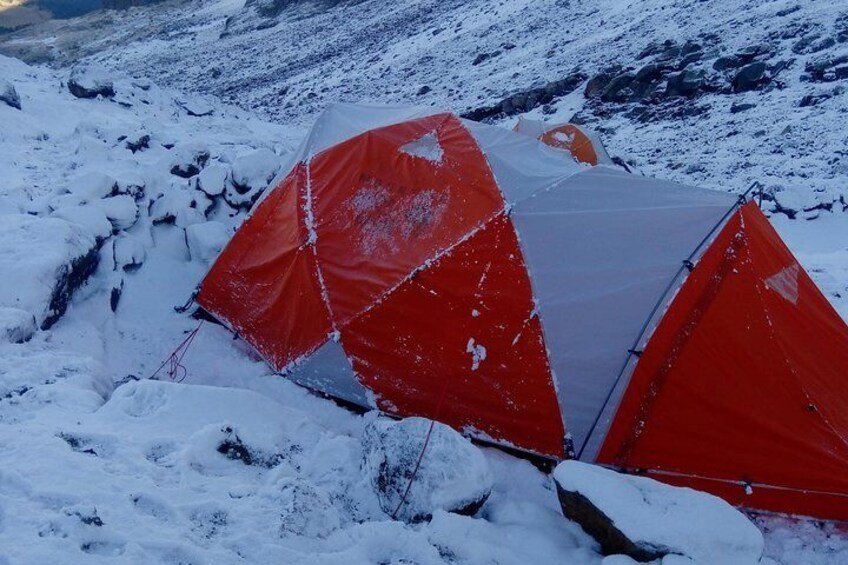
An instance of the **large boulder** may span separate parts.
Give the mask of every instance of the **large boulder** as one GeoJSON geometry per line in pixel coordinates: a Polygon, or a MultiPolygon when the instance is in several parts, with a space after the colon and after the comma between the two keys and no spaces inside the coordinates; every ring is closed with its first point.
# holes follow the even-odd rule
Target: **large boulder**
{"type": "Polygon", "coordinates": [[[84,283],[97,267],[99,255],[95,237],[81,226],[58,218],[41,218],[28,215],[5,215],[0,223],[0,307],[15,308],[33,314],[40,329],[47,329],[62,316],[74,291],[84,283]]]}
{"type": "Polygon", "coordinates": [[[9,82],[5,80],[0,80],[0,102],[1,102],[13,108],[20,110],[21,108],[21,103],[20,98],[14,86],[9,82]]]}
{"type": "Polygon", "coordinates": [[[96,67],[80,66],[73,69],[67,84],[69,90],[72,95],[78,98],[96,98],[100,96],[104,98],[112,98],[115,94],[113,82],[106,70],[96,67]]]}
{"type": "Polygon", "coordinates": [[[405,521],[415,522],[429,519],[435,511],[440,510],[468,515],[474,515],[488,499],[493,485],[493,479],[484,455],[470,441],[448,426],[435,422],[427,440],[432,420],[414,417],[402,420],[378,419],[367,426],[363,436],[363,467],[378,497],[381,508],[388,514],[405,521]],[[427,445],[422,458],[421,452],[426,440],[427,445]],[[406,499],[401,502],[408,488],[406,499]],[[420,457],[420,464],[415,472],[420,457]]]}
{"type": "Polygon", "coordinates": [[[578,524],[599,542],[604,555],[624,554],[642,563],[672,555],[687,557],[698,564],[751,565],[758,564],[764,548],[763,535],[747,518],[720,498],[687,488],[673,487],[648,478],[621,474],[604,468],[575,461],[565,461],[557,466],[553,474],[559,499],[565,516],[578,524]]]}

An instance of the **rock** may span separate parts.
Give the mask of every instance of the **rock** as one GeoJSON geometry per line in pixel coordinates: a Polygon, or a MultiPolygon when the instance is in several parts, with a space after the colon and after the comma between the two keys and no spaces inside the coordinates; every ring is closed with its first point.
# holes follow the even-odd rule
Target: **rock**
{"type": "Polygon", "coordinates": [[[32,313],[16,308],[4,307],[0,306],[0,343],[12,343],[19,344],[30,340],[37,330],[36,321],[32,313]]]}
{"type": "Polygon", "coordinates": [[[109,175],[98,171],[91,171],[72,178],[67,187],[67,192],[75,197],[79,203],[88,203],[117,194],[118,188],[118,181],[109,175]]]}
{"type": "Polygon", "coordinates": [[[417,95],[420,96],[428,93],[432,90],[430,86],[426,85],[422,85],[417,92],[417,95]]]}
{"type": "Polygon", "coordinates": [[[106,71],[95,67],[84,67],[78,66],[73,69],[67,84],[71,94],[78,98],[87,98],[92,99],[101,96],[104,98],[112,98],[115,94],[113,83],[106,71]]]}
{"type": "Polygon", "coordinates": [[[180,210],[194,206],[194,201],[192,193],[182,187],[177,186],[173,186],[163,194],[158,197],[150,206],[149,212],[152,223],[174,223],[175,220],[180,210]]]}
{"type": "Polygon", "coordinates": [[[132,196],[121,194],[96,201],[92,203],[92,206],[99,208],[103,211],[115,230],[124,230],[129,228],[136,223],[139,217],[139,211],[134,198],[132,196]]]}
{"type": "Polygon", "coordinates": [[[231,185],[226,189],[225,200],[235,207],[248,207],[254,203],[273,179],[280,167],[280,157],[270,150],[262,148],[239,156],[233,161],[231,175],[231,185]]]}
{"type": "Polygon", "coordinates": [[[222,194],[226,186],[227,178],[229,174],[229,169],[224,165],[216,162],[208,165],[199,174],[198,179],[197,188],[209,196],[214,197],[222,194]]]}
{"type": "Polygon", "coordinates": [[[196,176],[206,165],[210,157],[209,151],[204,147],[196,145],[183,145],[173,150],[173,157],[170,169],[170,173],[176,176],[187,179],[196,176]]]}
{"type": "Polygon", "coordinates": [[[756,90],[769,81],[766,75],[766,64],[763,62],[755,62],[742,67],[736,74],[733,79],[732,84],[734,92],[743,92],[756,90]]]}
{"type": "Polygon", "coordinates": [[[58,208],[51,213],[51,217],[60,218],[69,222],[82,226],[95,237],[98,243],[103,241],[112,235],[113,227],[111,223],[102,209],[94,206],[78,206],[72,205],[58,208]]]}
{"type": "Polygon", "coordinates": [[[607,85],[600,97],[603,102],[623,102],[627,100],[632,93],[629,88],[635,77],[635,74],[631,72],[625,72],[614,77],[607,85]]]}
{"type": "Polygon", "coordinates": [[[723,71],[736,69],[740,67],[743,63],[741,59],[735,56],[723,56],[715,60],[713,64],[713,69],[717,71],[723,71]]]}
{"type": "Polygon", "coordinates": [[[438,422],[434,424],[427,447],[412,485],[409,483],[431,425],[431,420],[416,417],[401,420],[377,419],[367,426],[363,435],[363,470],[370,479],[382,509],[392,516],[401,504],[404,492],[409,488],[408,496],[397,513],[397,518],[413,522],[429,519],[436,510],[472,515],[478,511],[489,497],[494,483],[485,457],[471,442],[449,427],[438,422]]]}
{"type": "Polygon", "coordinates": [[[645,477],[624,475],[604,468],[575,461],[565,461],[557,466],[553,474],[563,512],[568,519],[576,522],[599,542],[603,555],[624,554],[638,561],[650,561],[672,555],[687,557],[696,563],[750,565],[758,564],[764,548],[763,535],[747,518],[720,498],[687,488],[673,487],[645,477]]]}
{"type": "Polygon", "coordinates": [[[666,89],[666,96],[676,96],[693,97],[704,84],[704,79],[705,73],[702,71],[694,71],[686,70],[674,75],[669,76],[666,89]]]}
{"type": "Polygon", "coordinates": [[[110,294],[110,308],[112,312],[116,312],[123,291],[124,285],[124,281],[121,277],[112,287],[110,294]]]}
{"type": "Polygon", "coordinates": [[[139,269],[146,258],[146,248],[142,240],[137,236],[126,233],[124,233],[114,239],[113,246],[113,257],[115,270],[121,269],[125,272],[133,272],[139,269]]]}
{"type": "Polygon", "coordinates": [[[145,181],[138,175],[132,172],[126,171],[116,177],[116,185],[112,193],[113,196],[122,194],[131,196],[134,200],[139,201],[144,198],[146,186],[145,181]]]}
{"type": "Polygon", "coordinates": [[[542,87],[530,89],[508,96],[495,105],[476,108],[463,113],[461,117],[475,121],[485,121],[500,117],[510,116],[529,111],[539,106],[548,104],[556,98],[574,91],[587,77],[581,72],[577,70],[563,78],[549,83],[542,87]]]}
{"type": "Polygon", "coordinates": [[[0,80],[0,102],[4,103],[9,106],[18,110],[21,110],[21,105],[20,98],[13,84],[5,80],[0,80]]]}
{"type": "Polygon", "coordinates": [[[27,215],[5,215],[0,223],[0,306],[20,309],[33,315],[40,329],[47,329],[62,316],[74,291],[83,284],[96,268],[99,260],[98,248],[95,239],[85,228],[58,218],[43,218],[27,215]]]}
{"type": "Polygon", "coordinates": [[[848,55],[843,55],[834,58],[811,62],[806,65],[805,70],[808,74],[808,80],[815,82],[831,82],[837,80],[848,78],[848,55]]]}
{"type": "Polygon", "coordinates": [[[333,505],[328,495],[324,490],[310,482],[299,478],[287,478],[281,481],[279,493],[276,497],[280,508],[280,537],[287,537],[292,535],[324,539],[340,527],[341,521],[338,511],[333,505]]]}
{"type": "Polygon", "coordinates": [[[186,112],[189,116],[198,117],[204,117],[214,114],[215,107],[212,101],[202,96],[191,96],[178,101],[178,103],[186,112]]]}
{"type": "Polygon", "coordinates": [[[125,147],[133,153],[149,149],[149,145],[152,137],[148,134],[142,134],[130,139],[126,140],[125,147]]]}
{"type": "Polygon", "coordinates": [[[729,111],[733,114],[739,113],[756,107],[756,105],[751,103],[740,104],[733,103],[729,111]]]}
{"type": "Polygon", "coordinates": [[[229,241],[232,236],[232,232],[222,223],[213,221],[197,223],[188,226],[185,230],[186,241],[191,260],[197,260],[208,263],[214,260],[229,241]]]}

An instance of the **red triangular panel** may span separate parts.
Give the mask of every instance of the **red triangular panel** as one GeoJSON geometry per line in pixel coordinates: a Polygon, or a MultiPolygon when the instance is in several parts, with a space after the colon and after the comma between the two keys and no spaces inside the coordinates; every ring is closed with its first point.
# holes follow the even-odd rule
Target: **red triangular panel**
{"type": "Polygon", "coordinates": [[[564,430],[539,321],[535,314],[530,282],[511,220],[501,215],[365,312],[342,327],[342,343],[363,383],[377,393],[380,409],[398,415],[420,415],[437,419],[461,430],[473,429],[492,439],[541,454],[563,457],[564,430]]]}
{"type": "Polygon", "coordinates": [[[346,141],[315,156],[310,162],[309,169],[318,259],[336,324],[340,326],[367,307],[418,267],[492,217],[505,207],[503,199],[484,157],[474,139],[454,116],[440,114],[372,130],[346,141]]]}
{"type": "Polygon", "coordinates": [[[251,344],[278,370],[314,350],[326,340],[331,327],[316,275],[314,251],[306,243],[308,239],[302,209],[305,186],[305,167],[299,164],[241,227],[219,257],[204,280],[197,302],[215,316],[225,321],[251,344]]]}
{"type": "Polygon", "coordinates": [[[661,479],[714,492],[742,506],[848,520],[848,359],[848,328],[787,248],[755,204],[749,202],[732,217],[690,275],[657,328],[635,370],[599,456],[599,462],[634,470],[646,470],[661,479]]]}

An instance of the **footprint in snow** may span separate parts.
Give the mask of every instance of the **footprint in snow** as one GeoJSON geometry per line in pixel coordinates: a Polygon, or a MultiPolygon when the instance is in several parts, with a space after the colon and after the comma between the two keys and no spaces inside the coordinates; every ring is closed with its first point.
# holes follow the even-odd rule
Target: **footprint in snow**
{"type": "Polygon", "coordinates": [[[173,519],[174,513],[171,506],[167,503],[154,496],[146,494],[132,494],[130,499],[135,509],[142,514],[152,517],[161,522],[167,522],[173,519]]]}

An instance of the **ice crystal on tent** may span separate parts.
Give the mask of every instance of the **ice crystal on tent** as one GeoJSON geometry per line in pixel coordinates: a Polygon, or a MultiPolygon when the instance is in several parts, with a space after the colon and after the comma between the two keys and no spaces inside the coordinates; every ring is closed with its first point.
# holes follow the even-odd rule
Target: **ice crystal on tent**
{"type": "Polygon", "coordinates": [[[472,355],[472,363],[471,370],[475,371],[480,368],[480,364],[487,358],[487,350],[483,345],[475,343],[475,338],[470,338],[467,344],[466,352],[472,355]]]}

